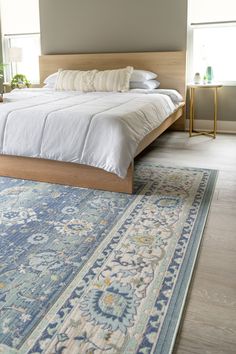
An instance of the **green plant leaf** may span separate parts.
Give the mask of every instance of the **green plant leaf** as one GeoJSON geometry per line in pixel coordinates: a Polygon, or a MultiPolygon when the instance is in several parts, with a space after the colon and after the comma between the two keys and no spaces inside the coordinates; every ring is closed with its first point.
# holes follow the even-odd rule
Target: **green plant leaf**
{"type": "Polygon", "coordinates": [[[25,75],[21,74],[17,74],[12,78],[11,82],[11,86],[13,89],[16,88],[21,88],[28,87],[26,88],[30,87],[30,83],[26,77],[25,75]]]}

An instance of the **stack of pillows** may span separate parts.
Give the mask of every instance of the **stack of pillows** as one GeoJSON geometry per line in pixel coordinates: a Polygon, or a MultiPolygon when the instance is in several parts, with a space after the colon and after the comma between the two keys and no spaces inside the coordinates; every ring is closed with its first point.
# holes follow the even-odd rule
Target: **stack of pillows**
{"type": "Polygon", "coordinates": [[[44,84],[45,84],[44,88],[54,89],[60,91],[74,91],[91,92],[95,91],[104,92],[110,91],[111,92],[126,92],[131,89],[143,89],[150,90],[158,88],[160,84],[156,79],[158,74],[144,70],[135,70],[131,67],[127,67],[123,69],[109,70],[100,71],[96,70],[83,71],[77,70],[58,70],[58,72],[50,75],[45,79],[44,84]]]}
{"type": "Polygon", "coordinates": [[[133,73],[131,74],[130,81],[130,89],[155,89],[159,87],[160,83],[160,82],[156,80],[157,76],[158,75],[154,73],[149,71],[143,70],[133,70],[133,73]]]}

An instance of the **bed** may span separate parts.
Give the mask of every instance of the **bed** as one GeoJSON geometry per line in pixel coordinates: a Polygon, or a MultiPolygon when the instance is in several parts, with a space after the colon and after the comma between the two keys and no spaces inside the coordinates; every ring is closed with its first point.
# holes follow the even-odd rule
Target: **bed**
{"type": "MultiPolygon", "coordinates": [[[[10,106],[6,105],[2,108],[0,124],[4,125],[3,133],[0,139],[4,142],[0,159],[0,175],[26,179],[120,192],[133,193],[133,172],[134,158],[141,152],[164,131],[171,126],[180,130],[184,130],[184,102],[179,102],[174,105],[168,94],[159,93],[147,94],[140,92],[116,93],[102,93],[98,92],[81,95],[74,93],[56,93],[41,91],[38,96],[36,91],[27,91],[28,99],[19,99],[10,106]],[[139,132],[134,131],[135,125],[129,124],[132,120],[133,105],[139,113],[143,111],[144,105],[149,110],[148,115],[154,115],[158,108],[157,101],[163,101],[164,106],[162,119],[159,123],[146,120],[142,125],[142,117],[135,124],[141,128],[139,132]],[[116,140],[116,144],[113,148],[106,130],[116,131],[108,127],[112,120],[116,123],[116,116],[120,116],[125,128],[116,140]],[[74,133],[77,129],[80,133],[83,129],[87,132],[83,142],[78,148],[83,158],[78,159],[75,154],[67,151],[71,141],[77,137],[74,133]],[[76,122],[72,124],[76,112],[75,107],[80,110],[81,120],[85,123],[76,126],[76,122]],[[107,165],[102,161],[98,163],[99,158],[104,154],[109,152],[108,161],[113,161],[107,165]],[[117,159],[121,160],[125,157],[119,168],[114,167],[117,159]],[[132,144],[121,135],[131,135],[132,144]],[[65,121],[65,114],[61,112],[67,112],[69,119],[65,121]],[[16,121],[20,122],[19,128],[15,129],[16,121]],[[41,132],[42,138],[38,139],[37,132],[41,132]],[[50,112],[50,119],[45,120],[44,116],[48,117],[50,112]],[[60,131],[65,131],[64,139],[60,131]]],[[[158,73],[158,79],[161,83],[161,89],[177,89],[185,98],[185,52],[160,52],[158,53],[135,53],[48,55],[40,56],[40,68],[41,82],[59,68],[88,70],[96,68],[101,70],[121,68],[127,66],[148,70],[158,73]]],[[[117,132],[122,129],[118,126],[117,132]]],[[[23,95],[23,91],[18,94],[23,95]]]]}

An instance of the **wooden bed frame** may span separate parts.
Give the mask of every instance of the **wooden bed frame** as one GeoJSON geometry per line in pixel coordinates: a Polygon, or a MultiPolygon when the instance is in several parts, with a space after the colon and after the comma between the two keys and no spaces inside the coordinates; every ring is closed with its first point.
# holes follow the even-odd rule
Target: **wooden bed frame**
{"type": "MultiPolygon", "coordinates": [[[[185,98],[185,52],[148,52],[144,53],[120,53],[98,54],[76,54],[54,55],[46,55],[40,57],[40,78],[42,83],[47,76],[55,72],[60,68],[67,69],[76,69],[87,70],[96,68],[102,70],[120,68],[130,65],[137,69],[143,69],[152,71],[158,73],[158,79],[161,83],[161,88],[170,88],[177,89],[185,98]]],[[[0,175],[5,176],[61,184],[120,192],[133,193],[133,162],[129,168],[126,178],[122,179],[112,173],[107,172],[101,169],[80,164],[35,158],[1,155],[0,158],[0,175]]],[[[136,156],[155,140],[162,133],[171,126],[176,130],[184,130],[185,124],[184,103],[157,128],[151,132],[141,141],[136,152],[136,156]]]]}

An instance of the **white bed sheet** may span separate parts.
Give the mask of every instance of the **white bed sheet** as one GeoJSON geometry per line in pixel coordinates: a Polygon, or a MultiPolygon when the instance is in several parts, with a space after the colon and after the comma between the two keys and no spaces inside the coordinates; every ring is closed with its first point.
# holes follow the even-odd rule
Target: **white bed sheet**
{"type": "Polygon", "coordinates": [[[156,93],[152,90],[149,94],[142,92],[114,93],[105,93],[95,92],[91,93],[69,92],[58,92],[48,89],[27,89],[23,90],[15,90],[5,96],[5,103],[0,106],[0,154],[23,156],[64,161],[94,166],[116,174],[121,178],[125,177],[129,166],[134,157],[140,141],[150,132],[157,127],[172,113],[177,109],[178,105],[172,96],[174,91],[171,90],[171,94],[156,93]]]}

